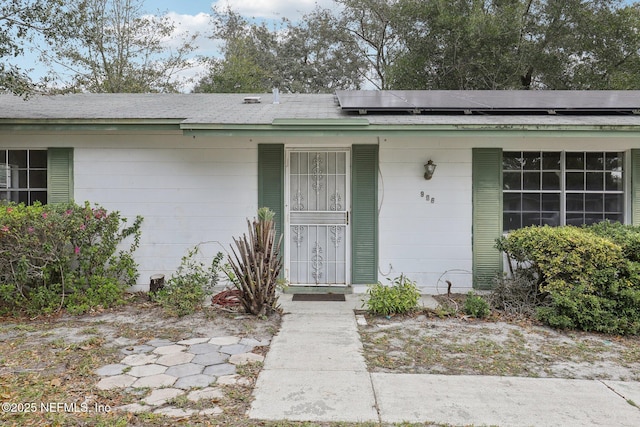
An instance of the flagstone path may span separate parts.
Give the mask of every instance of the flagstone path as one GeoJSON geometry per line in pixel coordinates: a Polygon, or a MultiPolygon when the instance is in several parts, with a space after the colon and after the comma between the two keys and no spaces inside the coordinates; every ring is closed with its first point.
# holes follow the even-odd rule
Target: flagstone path
{"type": "Polygon", "coordinates": [[[177,408],[169,403],[181,395],[193,402],[203,399],[214,400],[221,399],[224,395],[219,385],[243,384],[246,379],[236,374],[236,366],[252,362],[262,362],[264,357],[251,351],[256,347],[270,345],[268,340],[263,341],[233,336],[221,337],[193,338],[175,342],[159,339],[154,339],[142,345],[126,347],[121,350],[124,355],[120,363],[103,366],[95,372],[102,377],[96,386],[100,389],[105,390],[121,388],[132,390],[138,388],[149,388],[152,392],[138,402],[114,408],[114,409],[136,413],[143,412],[152,412],[168,416],[213,415],[223,413],[219,406],[210,406],[203,410],[177,408]]]}

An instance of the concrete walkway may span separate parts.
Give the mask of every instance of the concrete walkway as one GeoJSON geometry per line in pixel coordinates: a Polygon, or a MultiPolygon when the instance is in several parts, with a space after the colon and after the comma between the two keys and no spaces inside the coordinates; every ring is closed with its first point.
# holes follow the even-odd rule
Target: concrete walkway
{"type": "Polygon", "coordinates": [[[632,382],[504,377],[367,373],[353,309],[360,307],[360,296],[347,294],[347,302],[291,302],[291,295],[282,295],[281,302],[286,314],[279,333],[274,337],[254,390],[254,401],[249,412],[250,418],[269,420],[328,421],[371,421],[383,423],[405,422],[462,425],[530,426],[640,426],[640,409],[631,403],[640,404],[640,383],[632,382]]]}

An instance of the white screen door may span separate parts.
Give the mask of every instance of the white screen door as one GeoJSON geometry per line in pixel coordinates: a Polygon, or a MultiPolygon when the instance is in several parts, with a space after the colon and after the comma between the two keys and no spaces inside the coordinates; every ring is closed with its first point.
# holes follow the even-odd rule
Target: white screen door
{"type": "Polygon", "coordinates": [[[288,174],[288,233],[289,283],[299,285],[346,285],[349,237],[348,230],[349,186],[349,174],[348,151],[289,151],[288,174]]]}

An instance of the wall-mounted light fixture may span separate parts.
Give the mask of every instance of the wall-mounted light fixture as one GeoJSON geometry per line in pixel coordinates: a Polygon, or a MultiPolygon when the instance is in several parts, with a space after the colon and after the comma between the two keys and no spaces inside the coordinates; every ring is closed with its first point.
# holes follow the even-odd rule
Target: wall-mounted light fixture
{"type": "Polygon", "coordinates": [[[425,170],[424,177],[425,180],[430,180],[432,177],[434,173],[437,166],[431,159],[424,165],[425,170]]]}

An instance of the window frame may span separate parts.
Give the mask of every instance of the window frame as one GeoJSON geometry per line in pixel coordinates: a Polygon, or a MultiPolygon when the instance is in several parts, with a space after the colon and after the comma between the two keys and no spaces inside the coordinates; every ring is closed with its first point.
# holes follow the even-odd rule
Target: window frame
{"type": "Polygon", "coordinates": [[[551,226],[561,226],[569,224],[568,214],[583,215],[580,224],[584,224],[588,214],[601,214],[602,218],[598,222],[608,219],[627,223],[629,205],[627,188],[629,187],[629,156],[627,151],[623,150],[503,150],[503,158],[501,170],[504,182],[502,189],[503,206],[502,210],[503,222],[503,234],[526,226],[523,215],[527,212],[536,213],[540,216],[546,212],[551,213],[542,209],[542,202],[543,194],[559,194],[559,211],[553,211],[558,213],[558,223],[551,226]],[[537,170],[525,169],[524,162],[520,160],[520,170],[505,168],[505,157],[513,153],[519,153],[519,159],[524,159],[526,153],[537,153],[541,163],[537,170]],[[543,173],[554,171],[560,172],[559,189],[543,189],[543,173]],[[590,212],[586,210],[586,197],[590,194],[602,194],[602,210],[590,212]],[[538,211],[525,210],[522,196],[527,193],[539,194],[538,211]],[[524,173],[538,172],[540,184],[538,189],[524,189],[524,173]],[[583,189],[567,189],[567,177],[568,173],[582,173],[583,189]],[[566,155],[571,153],[583,153],[583,164],[582,169],[568,168],[566,155]],[[582,194],[582,210],[572,211],[567,211],[567,195],[582,194]],[[550,169],[544,168],[544,154],[560,153],[559,169],[550,169]],[[612,173],[619,172],[621,175],[620,180],[620,190],[607,190],[607,172],[612,173]],[[602,174],[602,189],[596,190],[588,190],[588,175],[596,173],[602,174]],[[606,199],[606,194],[616,194],[621,205],[617,212],[607,212],[606,199]],[[507,210],[506,194],[521,194],[519,210],[507,210]],[[602,154],[602,169],[589,169],[587,162],[588,154],[602,154]],[[506,189],[507,182],[515,182],[511,180],[505,180],[505,175],[511,173],[518,174],[520,178],[520,187],[516,189],[506,189]],[[519,214],[520,225],[515,228],[508,228],[507,214],[519,214]],[[613,154],[619,159],[617,169],[607,167],[607,157],[613,154]],[[618,218],[612,219],[615,214],[618,218]]]}
{"type": "Polygon", "coordinates": [[[0,201],[22,203],[32,205],[37,202],[44,204],[48,202],[49,197],[48,193],[49,189],[49,156],[48,149],[38,148],[0,148],[0,157],[1,173],[5,174],[4,185],[0,187],[0,201]],[[16,188],[13,183],[9,187],[9,174],[23,174],[26,179],[26,186],[20,186],[20,180],[16,188]],[[11,164],[11,152],[25,152],[25,162],[24,166],[11,164]],[[39,152],[44,154],[44,162],[40,162],[42,165],[33,165],[35,161],[31,155],[35,152],[39,152]],[[32,181],[37,173],[42,176],[39,178],[44,181],[45,186],[32,186],[32,181]],[[26,193],[26,200],[22,199],[20,193],[26,193]],[[39,193],[39,197],[35,194],[39,193]]]}

